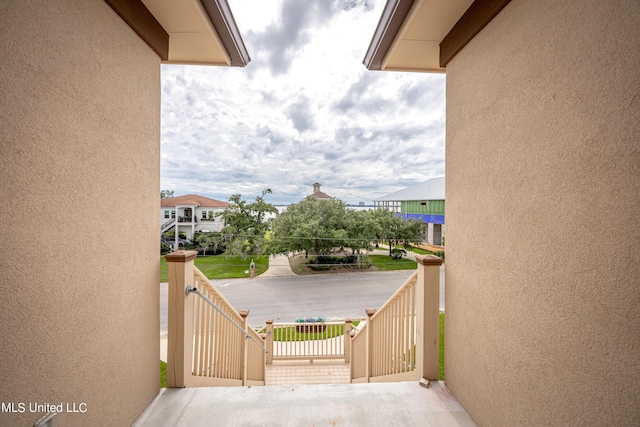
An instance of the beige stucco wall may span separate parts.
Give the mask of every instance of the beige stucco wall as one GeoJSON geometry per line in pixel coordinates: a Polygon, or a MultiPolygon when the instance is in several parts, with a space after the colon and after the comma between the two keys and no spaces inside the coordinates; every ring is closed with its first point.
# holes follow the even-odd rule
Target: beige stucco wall
{"type": "Polygon", "coordinates": [[[130,425],[159,391],[159,271],[158,230],[160,85],[160,60],[102,0],[33,1],[23,0],[3,3],[0,13],[0,193],[3,204],[0,215],[0,379],[0,402],[27,404],[25,414],[0,413],[0,425],[32,425],[42,414],[29,412],[28,403],[86,404],[86,414],[61,414],[59,426],[130,425]]]}
{"type": "Polygon", "coordinates": [[[514,0],[447,66],[447,230],[445,383],[480,426],[553,425],[639,425],[640,419],[640,46],[640,4],[637,0],[615,1],[587,0],[514,0]]]}

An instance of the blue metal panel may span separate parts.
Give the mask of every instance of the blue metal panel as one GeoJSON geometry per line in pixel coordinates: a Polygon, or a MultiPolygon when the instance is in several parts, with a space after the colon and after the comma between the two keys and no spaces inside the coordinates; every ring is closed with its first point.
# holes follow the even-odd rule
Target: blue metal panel
{"type": "Polygon", "coordinates": [[[417,219],[422,221],[426,223],[441,224],[445,224],[445,217],[442,215],[419,214],[418,214],[399,214],[403,220],[407,220],[409,218],[417,219]]]}

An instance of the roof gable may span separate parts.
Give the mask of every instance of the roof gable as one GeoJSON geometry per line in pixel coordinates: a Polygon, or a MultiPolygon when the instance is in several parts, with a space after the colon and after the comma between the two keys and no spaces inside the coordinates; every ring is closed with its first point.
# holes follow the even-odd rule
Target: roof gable
{"type": "Polygon", "coordinates": [[[202,207],[211,207],[224,208],[232,205],[227,202],[220,201],[202,196],[190,194],[171,198],[161,199],[161,207],[173,207],[181,205],[190,205],[202,207]]]}
{"type": "Polygon", "coordinates": [[[317,191],[315,192],[309,196],[307,197],[310,197],[318,199],[332,199],[332,197],[321,191],[317,191]]]}
{"type": "Polygon", "coordinates": [[[374,200],[379,201],[397,201],[420,200],[445,200],[445,177],[438,177],[426,181],[383,196],[374,200]]]}

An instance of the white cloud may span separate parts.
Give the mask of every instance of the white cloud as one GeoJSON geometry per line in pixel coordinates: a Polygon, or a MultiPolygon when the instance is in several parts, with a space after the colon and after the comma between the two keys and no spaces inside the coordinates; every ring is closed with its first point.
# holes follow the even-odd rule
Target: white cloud
{"type": "Polygon", "coordinates": [[[294,202],[311,193],[311,183],[321,182],[323,191],[350,203],[366,202],[401,188],[444,174],[444,118],[445,80],[443,75],[368,71],[361,63],[385,2],[366,0],[303,2],[296,0],[270,1],[248,0],[228,0],[252,59],[246,68],[230,68],[162,65],[162,144],[161,187],[179,194],[195,193],[223,200],[236,192],[250,198],[269,186],[275,193],[267,199],[277,203],[294,202]]]}

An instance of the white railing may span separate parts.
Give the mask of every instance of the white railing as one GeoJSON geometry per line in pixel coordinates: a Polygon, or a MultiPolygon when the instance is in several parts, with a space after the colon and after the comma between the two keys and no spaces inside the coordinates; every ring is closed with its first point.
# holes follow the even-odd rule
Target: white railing
{"type": "Polygon", "coordinates": [[[167,383],[169,387],[224,386],[245,385],[264,385],[266,359],[263,340],[247,323],[248,310],[236,311],[211,283],[193,264],[196,252],[192,251],[178,251],[166,256],[169,266],[169,303],[167,369],[167,383]]]}
{"type": "Polygon", "coordinates": [[[174,225],[175,221],[175,219],[169,219],[171,220],[167,221],[161,225],[161,233],[162,233],[169,229],[174,225]]]}
{"type": "Polygon", "coordinates": [[[351,346],[351,382],[380,382],[417,380],[421,378],[438,380],[439,352],[439,269],[442,259],[431,256],[416,256],[418,263],[418,269],[392,296],[379,310],[367,309],[368,321],[352,339],[351,346]]]}
{"type": "Polygon", "coordinates": [[[350,348],[350,334],[353,328],[351,319],[342,321],[313,323],[275,323],[268,321],[265,329],[266,333],[267,357],[267,364],[271,364],[273,360],[308,360],[312,361],[316,359],[341,359],[348,363],[350,358],[349,352],[350,348]]]}

